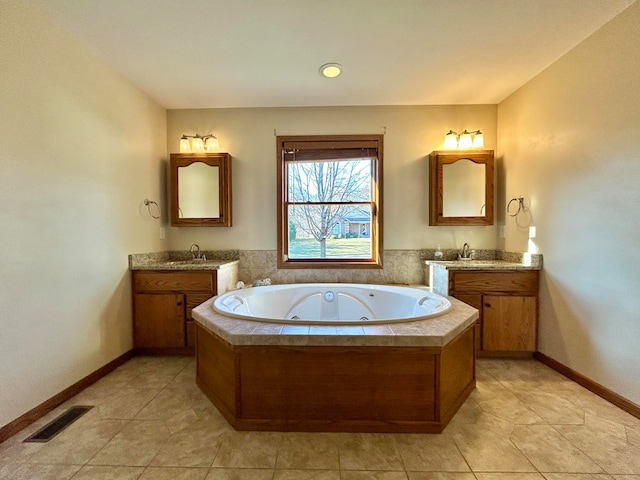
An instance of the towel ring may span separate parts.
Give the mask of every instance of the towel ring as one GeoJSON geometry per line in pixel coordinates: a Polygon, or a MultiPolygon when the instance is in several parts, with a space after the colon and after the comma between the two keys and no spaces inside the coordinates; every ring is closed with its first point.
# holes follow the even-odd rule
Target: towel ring
{"type": "Polygon", "coordinates": [[[521,196],[520,197],[516,197],[511,199],[508,203],[507,208],[507,212],[509,216],[513,217],[517,216],[520,212],[525,210],[524,202],[524,198],[525,197],[521,196]],[[511,213],[511,204],[514,202],[518,202],[517,206],[517,210],[515,210],[515,213],[511,213]]]}
{"type": "Polygon", "coordinates": [[[161,210],[159,206],[156,202],[151,200],[145,199],[143,203],[147,206],[148,210],[150,216],[155,219],[159,219],[161,215],[161,210]],[[157,217],[152,211],[152,205],[156,205],[155,206],[157,210],[157,217]]]}

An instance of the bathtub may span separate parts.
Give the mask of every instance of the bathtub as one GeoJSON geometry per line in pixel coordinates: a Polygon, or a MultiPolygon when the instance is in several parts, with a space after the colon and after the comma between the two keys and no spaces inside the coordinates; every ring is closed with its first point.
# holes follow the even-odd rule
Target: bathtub
{"type": "Polygon", "coordinates": [[[444,298],[424,288],[350,284],[300,284],[256,287],[232,291],[206,301],[192,310],[196,341],[196,384],[236,430],[416,433],[440,433],[475,387],[475,322],[478,318],[478,310],[454,298],[444,298]]]}
{"type": "Polygon", "coordinates": [[[324,284],[290,284],[255,287],[227,292],[214,300],[212,307],[217,313],[243,319],[273,323],[285,323],[315,325],[344,325],[385,324],[421,320],[441,315],[449,311],[452,305],[449,300],[426,289],[401,286],[357,284],[322,283],[324,284]]]}

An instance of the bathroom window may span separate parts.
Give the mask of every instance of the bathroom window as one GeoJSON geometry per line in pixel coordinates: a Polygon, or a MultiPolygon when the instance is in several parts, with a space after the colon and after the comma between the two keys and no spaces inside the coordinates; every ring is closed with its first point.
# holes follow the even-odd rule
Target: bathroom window
{"type": "Polygon", "coordinates": [[[278,153],[278,268],[380,268],[382,264],[382,171],[383,135],[348,135],[344,136],[297,136],[277,137],[278,153]]]}

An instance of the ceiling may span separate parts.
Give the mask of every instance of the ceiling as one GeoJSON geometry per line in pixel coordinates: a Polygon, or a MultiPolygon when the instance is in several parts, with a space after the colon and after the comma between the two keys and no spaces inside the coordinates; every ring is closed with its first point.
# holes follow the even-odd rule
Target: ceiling
{"type": "Polygon", "coordinates": [[[261,107],[288,106],[491,104],[497,104],[635,1],[633,0],[201,0],[30,0],[57,23],[69,31],[166,108],[261,107]],[[333,80],[320,77],[319,66],[332,61],[343,65],[343,73],[333,80]]]}

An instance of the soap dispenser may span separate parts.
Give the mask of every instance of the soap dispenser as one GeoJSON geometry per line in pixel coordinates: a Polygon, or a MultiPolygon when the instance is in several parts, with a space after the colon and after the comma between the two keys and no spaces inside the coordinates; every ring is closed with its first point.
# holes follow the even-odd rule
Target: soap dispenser
{"type": "Polygon", "coordinates": [[[444,259],[444,255],[439,244],[438,244],[434,254],[434,260],[437,261],[441,261],[444,259]]]}

